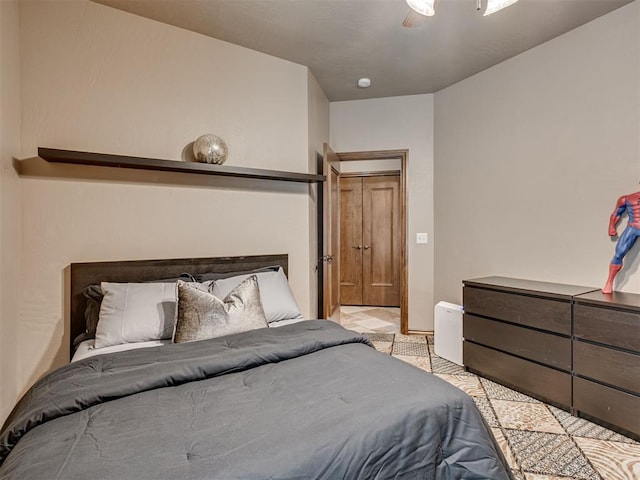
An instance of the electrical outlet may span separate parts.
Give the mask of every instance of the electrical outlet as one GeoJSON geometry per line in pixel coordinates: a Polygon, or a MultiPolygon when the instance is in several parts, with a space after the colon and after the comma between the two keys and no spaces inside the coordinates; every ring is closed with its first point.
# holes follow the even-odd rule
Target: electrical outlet
{"type": "Polygon", "coordinates": [[[416,233],[416,243],[419,244],[427,244],[428,242],[428,234],[426,233],[416,233]]]}

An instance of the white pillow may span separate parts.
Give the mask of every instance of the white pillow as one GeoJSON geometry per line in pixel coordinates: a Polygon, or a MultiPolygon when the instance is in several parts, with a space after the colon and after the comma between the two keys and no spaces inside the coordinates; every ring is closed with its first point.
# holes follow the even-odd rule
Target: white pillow
{"type": "Polygon", "coordinates": [[[219,298],[224,298],[239,284],[252,275],[256,275],[259,287],[261,300],[266,319],[268,323],[290,319],[302,319],[303,317],[298,307],[294,297],[291,291],[286,277],[282,268],[275,271],[261,272],[231,277],[213,281],[213,289],[209,291],[219,298]]]}
{"type": "Polygon", "coordinates": [[[120,283],[102,282],[101,286],[104,296],[100,309],[99,319],[96,330],[95,348],[101,348],[113,345],[171,338],[175,319],[176,291],[176,283],[120,283]]]}

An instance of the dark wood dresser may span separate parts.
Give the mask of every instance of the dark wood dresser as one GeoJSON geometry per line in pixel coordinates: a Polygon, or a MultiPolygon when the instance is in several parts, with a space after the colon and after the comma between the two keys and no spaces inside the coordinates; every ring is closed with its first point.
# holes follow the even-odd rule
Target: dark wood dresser
{"type": "Polygon", "coordinates": [[[636,439],[640,439],[640,295],[628,293],[603,294],[600,289],[501,277],[486,277],[463,281],[464,316],[463,321],[463,363],[468,370],[591,420],[636,439]]]}
{"type": "Polygon", "coordinates": [[[601,421],[630,433],[636,438],[640,437],[640,294],[615,292],[608,295],[598,291],[574,296],[573,391],[573,405],[577,414],[601,421]]]}
{"type": "Polygon", "coordinates": [[[572,408],[572,298],[577,295],[593,291],[593,287],[567,285],[501,277],[486,277],[464,281],[463,296],[464,313],[463,322],[463,362],[467,369],[534,397],[568,410],[572,408]]]}

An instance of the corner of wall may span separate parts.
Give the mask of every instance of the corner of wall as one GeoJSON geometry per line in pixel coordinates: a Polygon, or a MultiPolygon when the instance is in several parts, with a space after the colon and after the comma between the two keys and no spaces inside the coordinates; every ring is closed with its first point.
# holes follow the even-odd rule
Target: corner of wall
{"type": "Polygon", "coordinates": [[[0,424],[9,413],[19,394],[18,379],[17,333],[19,326],[19,318],[21,243],[21,214],[20,181],[13,167],[13,159],[20,152],[21,136],[20,69],[19,42],[19,0],[5,0],[0,3],[0,44],[1,48],[0,67],[0,110],[2,117],[0,125],[0,424]]]}

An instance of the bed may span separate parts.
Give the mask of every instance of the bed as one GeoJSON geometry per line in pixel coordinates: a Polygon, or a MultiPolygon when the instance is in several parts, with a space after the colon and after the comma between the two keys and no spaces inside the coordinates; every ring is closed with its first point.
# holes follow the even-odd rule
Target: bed
{"type": "MultiPolygon", "coordinates": [[[[158,280],[175,280],[176,308],[172,339],[187,338],[183,343],[166,342],[149,347],[105,352],[100,348],[50,373],[37,382],[18,403],[0,432],[0,479],[282,479],[512,479],[500,449],[471,398],[439,378],[374,349],[368,339],[327,320],[281,319],[283,306],[288,300],[266,288],[265,278],[287,273],[287,255],[71,264],[71,337],[87,342],[87,288],[96,284],[131,284],[146,291],[160,290],[164,287],[141,285],[158,280]],[[206,339],[189,337],[195,331],[187,328],[191,305],[183,300],[193,295],[198,301],[221,302],[210,290],[244,277],[223,300],[229,302],[259,288],[260,308],[238,312],[232,323],[247,321],[246,317],[265,319],[266,325],[206,339]],[[207,292],[200,286],[209,281],[207,292]]],[[[252,296],[243,300],[252,309],[252,296]]],[[[139,299],[127,291],[132,304],[139,299]]],[[[103,306],[112,301],[104,293],[103,306]]]]}

